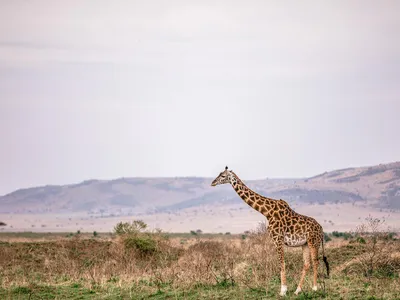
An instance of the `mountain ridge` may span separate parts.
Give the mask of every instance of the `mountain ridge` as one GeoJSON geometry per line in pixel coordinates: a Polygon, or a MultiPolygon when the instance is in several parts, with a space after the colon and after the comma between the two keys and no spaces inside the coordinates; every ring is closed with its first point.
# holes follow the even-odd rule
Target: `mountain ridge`
{"type": "MultiPolygon", "coordinates": [[[[148,213],[177,211],[189,207],[194,207],[211,204],[235,203],[239,198],[229,186],[211,187],[212,177],[182,176],[175,177],[122,177],[108,180],[91,179],[76,183],[64,185],[48,185],[19,189],[0,197],[0,213],[76,213],[130,215],[148,213]]],[[[320,204],[333,203],[346,203],[363,202],[374,208],[400,209],[400,161],[371,166],[344,168],[322,173],[311,177],[299,178],[280,178],[244,180],[246,184],[257,192],[268,197],[286,199],[290,204],[301,203],[316,203],[320,204]]]]}

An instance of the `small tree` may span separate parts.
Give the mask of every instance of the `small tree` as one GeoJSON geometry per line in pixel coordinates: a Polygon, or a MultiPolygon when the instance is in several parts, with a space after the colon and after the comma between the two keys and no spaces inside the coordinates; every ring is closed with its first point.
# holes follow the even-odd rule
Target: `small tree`
{"type": "Polygon", "coordinates": [[[390,232],[386,229],[384,227],[385,220],[369,216],[366,218],[366,222],[358,226],[353,234],[355,237],[355,241],[365,247],[365,252],[357,258],[358,264],[365,276],[370,280],[376,273],[380,269],[390,273],[394,272],[394,267],[392,264],[391,254],[394,249],[394,241],[389,238],[390,232]]]}
{"type": "Polygon", "coordinates": [[[165,238],[167,237],[162,236],[160,231],[156,234],[152,234],[151,232],[146,231],[147,224],[141,220],[136,220],[130,223],[128,222],[119,222],[114,228],[114,233],[121,237],[124,244],[126,250],[135,249],[140,255],[145,256],[149,255],[154,254],[157,250],[158,245],[161,239],[165,238]]]}
{"type": "Polygon", "coordinates": [[[134,220],[134,221],[130,223],[128,222],[119,222],[114,228],[114,233],[118,235],[129,234],[133,234],[138,233],[143,231],[147,228],[147,224],[144,221],[140,220],[134,220]]]}

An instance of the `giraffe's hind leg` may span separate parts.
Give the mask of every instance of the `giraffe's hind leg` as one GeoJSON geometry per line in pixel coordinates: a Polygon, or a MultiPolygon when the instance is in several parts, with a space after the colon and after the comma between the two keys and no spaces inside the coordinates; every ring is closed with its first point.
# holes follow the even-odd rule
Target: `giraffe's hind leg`
{"type": "Polygon", "coordinates": [[[295,296],[296,295],[300,292],[301,292],[304,281],[306,274],[310,267],[310,249],[307,244],[302,246],[303,258],[303,268],[300,280],[297,288],[295,292],[295,296]]]}

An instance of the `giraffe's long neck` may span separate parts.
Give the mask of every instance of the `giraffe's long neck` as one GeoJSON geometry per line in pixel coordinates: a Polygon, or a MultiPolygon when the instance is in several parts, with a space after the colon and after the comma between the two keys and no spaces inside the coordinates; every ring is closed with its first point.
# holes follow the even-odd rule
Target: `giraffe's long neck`
{"type": "Polygon", "coordinates": [[[274,216],[278,204],[276,200],[269,198],[263,196],[255,192],[246,186],[235,173],[231,172],[232,176],[230,178],[230,183],[237,193],[249,206],[258,211],[267,217],[267,219],[274,216]]]}

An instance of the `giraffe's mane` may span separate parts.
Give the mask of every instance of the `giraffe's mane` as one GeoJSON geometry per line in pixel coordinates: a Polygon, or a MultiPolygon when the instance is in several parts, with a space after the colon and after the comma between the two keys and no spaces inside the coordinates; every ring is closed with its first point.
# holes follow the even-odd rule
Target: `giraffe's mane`
{"type": "Polygon", "coordinates": [[[244,183],[235,172],[231,170],[230,172],[235,176],[238,182],[239,183],[243,185],[246,185],[244,183]]]}
{"type": "Polygon", "coordinates": [[[278,201],[278,199],[269,198],[269,197],[262,195],[251,189],[238,177],[236,173],[231,170],[230,172],[235,176],[239,184],[243,185],[244,186],[248,189],[253,193],[257,195],[262,199],[268,200],[271,201],[271,200],[274,201],[278,201]]]}
{"type": "Polygon", "coordinates": [[[239,184],[243,186],[253,193],[258,195],[258,196],[262,198],[266,198],[266,197],[256,192],[247,186],[237,175],[237,174],[232,171],[229,171],[236,177],[238,184],[239,184]]]}

